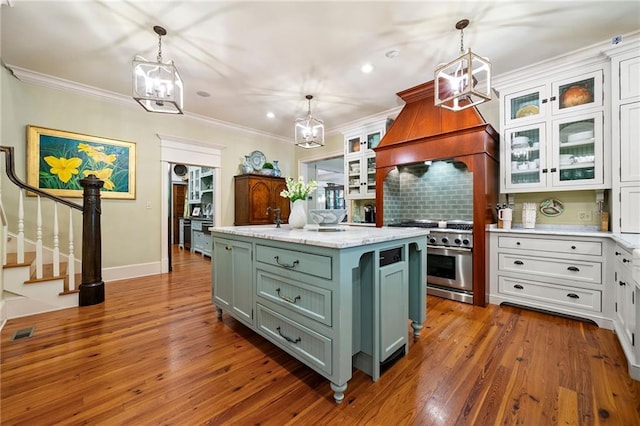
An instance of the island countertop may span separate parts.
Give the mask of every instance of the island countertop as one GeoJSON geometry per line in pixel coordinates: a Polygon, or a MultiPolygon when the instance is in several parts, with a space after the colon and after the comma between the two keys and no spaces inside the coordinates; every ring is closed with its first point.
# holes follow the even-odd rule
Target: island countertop
{"type": "Polygon", "coordinates": [[[238,226],[216,227],[208,228],[213,232],[240,236],[251,237],[332,248],[347,248],[419,236],[425,236],[429,234],[428,229],[414,228],[384,227],[380,228],[342,225],[338,226],[336,230],[322,230],[316,225],[308,225],[301,229],[293,229],[288,225],[282,225],[280,229],[273,225],[263,225],[259,226],[238,226]]]}

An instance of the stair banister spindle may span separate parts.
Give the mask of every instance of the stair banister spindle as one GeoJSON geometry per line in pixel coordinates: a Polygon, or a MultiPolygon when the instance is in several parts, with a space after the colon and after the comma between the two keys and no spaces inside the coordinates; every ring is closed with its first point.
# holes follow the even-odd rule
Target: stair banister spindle
{"type": "Polygon", "coordinates": [[[36,232],[36,278],[39,279],[43,278],[43,253],[42,230],[42,222],[41,199],[39,195],[37,198],[37,209],[36,232]]]}
{"type": "Polygon", "coordinates": [[[24,244],[24,204],[23,200],[24,194],[24,190],[20,189],[18,205],[18,222],[17,245],[16,251],[17,255],[17,263],[24,263],[25,259],[24,244]]]}
{"type": "Polygon", "coordinates": [[[69,242],[68,265],[67,269],[68,279],[68,291],[75,291],[75,261],[74,248],[73,221],[72,217],[73,213],[73,210],[69,208],[69,232],[68,230],[69,238],[69,242]]]}
{"type": "Polygon", "coordinates": [[[52,259],[53,267],[53,276],[60,276],[60,259],[59,236],[58,211],[58,203],[54,202],[54,207],[53,230],[53,261],[52,259]]]}

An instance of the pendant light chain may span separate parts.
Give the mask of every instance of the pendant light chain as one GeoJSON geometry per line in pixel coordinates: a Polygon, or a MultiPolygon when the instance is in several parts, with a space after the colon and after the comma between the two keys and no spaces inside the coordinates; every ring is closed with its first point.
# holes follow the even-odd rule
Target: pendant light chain
{"type": "Polygon", "coordinates": [[[158,51],[157,62],[161,63],[162,61],[162,56],[161,47],[162,49],[161,41],[162,35],[160,34],[158,34],[159,38],[158,45],[158,51]]]}
{"type": "Polygon", "coordinates": [[[460,39],[460,53],[464,53],[464,27],[460,29],[461,36],[460,39]]]}

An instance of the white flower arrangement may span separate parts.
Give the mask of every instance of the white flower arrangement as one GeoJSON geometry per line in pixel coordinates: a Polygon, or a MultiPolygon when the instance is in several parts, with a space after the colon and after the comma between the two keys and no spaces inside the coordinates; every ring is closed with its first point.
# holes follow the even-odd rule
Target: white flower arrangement
{"type": "Polygon", "coordinates": [[[291,202],[298,200],[306,200],[309,194],[317,188],[317,182],[310,180],[309,183],[305,183],[303,177],[299,176],[298,180],[296,182],[292,177],[288,176],[284,179],[286,180],[287,189],[280,192],[280,196],[284,198],[289,198],[291,202]]]}

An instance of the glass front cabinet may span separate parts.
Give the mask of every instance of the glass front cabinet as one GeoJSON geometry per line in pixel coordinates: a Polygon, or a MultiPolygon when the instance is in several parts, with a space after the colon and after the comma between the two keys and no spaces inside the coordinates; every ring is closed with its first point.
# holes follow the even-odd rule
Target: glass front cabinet
{"type": "Polygon", "coordinates": [[[387,120],[377,123],[345,133],[345,181],[346,190],[344,195],[346,199],[371,199],[375,198],[376,189],[375,176],[375,153],[372,148],[377,147],[385,133],[387,120]]]}
{"type": "Polygon", "coordinates": [[[607,183],[605,169],[603,87],[603,70],[597,70],[590,73],[535,86],[530,89],[514,91],[505,95],[502,102],[503,141],[502,145],[501,192],[506,193],[539,191],[559,189],[604,189],[607,183]]]}

